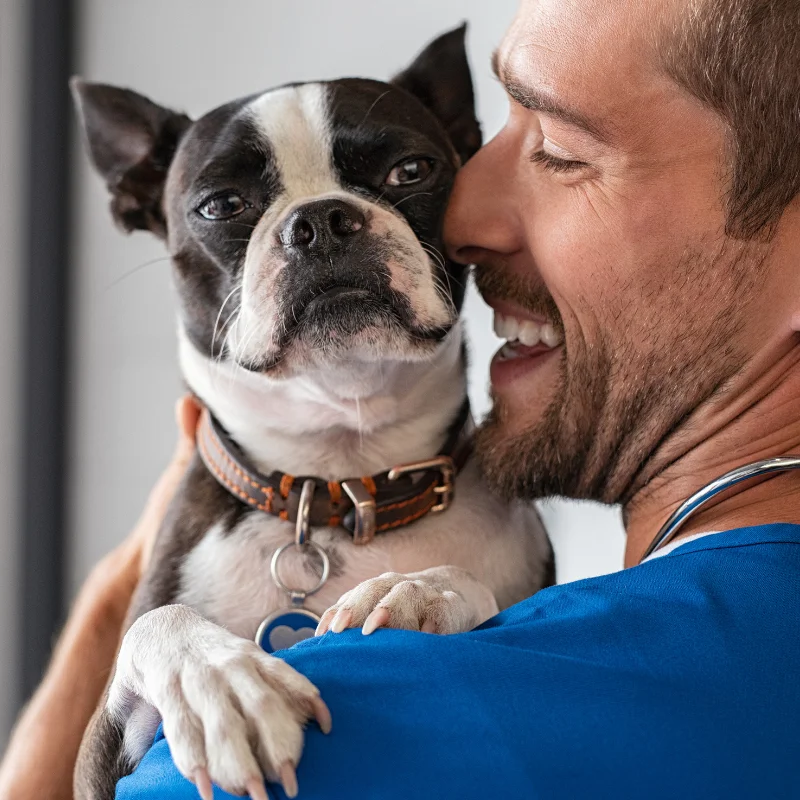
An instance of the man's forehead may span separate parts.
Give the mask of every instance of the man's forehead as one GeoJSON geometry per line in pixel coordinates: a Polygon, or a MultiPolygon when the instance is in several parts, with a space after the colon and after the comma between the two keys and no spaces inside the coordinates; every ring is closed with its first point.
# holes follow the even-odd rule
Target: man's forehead
{"type": "MultiPolygon", "coordinates": [[[[597,120],[620,120],[626,105],[647,90],[648,85],[665,79],[655,59],[655,44],[665,16],[664,4],[653,0],[523,0],[517,15],[497,51],[496,61],[503,78],[553,96],[566,106],[597,120]]],[[[688,0],[668,0],[670,5],[688,0]]]]}

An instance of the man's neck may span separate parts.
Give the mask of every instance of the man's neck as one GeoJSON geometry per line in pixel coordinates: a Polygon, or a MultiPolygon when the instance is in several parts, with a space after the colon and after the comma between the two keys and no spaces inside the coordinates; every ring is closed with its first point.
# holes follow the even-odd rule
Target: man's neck
{"type": "MultiPolygon", "coordinates": [[[[800,336],[794,335],[791,339],[764,350],[760,360],[755,360],[712,400],[695,412],[656,454],[657,473],[623,509],[628,537],[625,558],[625,567],[637,564],[665,521],[687,498],[712,481],[736,467],[764,459],[800,453],[800,416],[797,411],[800,394],[800,336]]],[[[800,471],[787,473],[766,480],[746,482],[725,493],[690,519],[680,531],[679,538],[705,531],[716,531],[779,522],[800,522],[800,471]]]]}

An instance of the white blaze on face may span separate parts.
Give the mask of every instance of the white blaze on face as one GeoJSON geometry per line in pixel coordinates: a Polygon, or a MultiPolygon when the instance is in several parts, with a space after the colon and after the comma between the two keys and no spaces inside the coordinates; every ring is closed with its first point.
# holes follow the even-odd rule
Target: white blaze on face
{"type": "Polygon", "coordinates": [[[264,139],[268,142],[279,171],[284,189],[283,205],[302,199],[311,198],[342,190],[333,166],[333,142],[325,87],[321,84],[307,84],[298,87],[281,89],[262,95],[251,104],[248,111],[264,139]]]}
{"type": "Polygon", "coordinates": [[[285,264],[276,243],[276,226],[293,206],[318,196],[342,191],[334,170],[332,160],[332,142],[324,86],[314,83],[267,92],[255,100],[242,112],[250,118],[264,142],[265,149],[270,153],[270,174],[276,167],[281,189],[253,231],[246,254],[243,278],[242,307],[232,338],[231,352],[239,359],[255,359],[268,354],[281,332],[282,317],[279,298],[274,291],[275,280],[285,264]]]}
{"type": "Polygon", "coordinates": [[[340,181],[333,164],[333,137],[326,86],[312,83],[272,91],[258,97],[243,112],[251,118],[271,157],[270,174],[276,169],[281,190],[262,217],[251,236],[245,259],[242,289],[242,307],[231,335],[231,352],[236,360],[256,361],[273,356],[286,323],[283,299],[276,292],[277,277],[287,264],[276,236],[283,222],[300,205],[325,198],[338,198],[362,208],[375,234],[388,234],[403,245],[388,263],[392,286],[408,298],[420,327],[438,327],[453,322],[452,315],[436,286],[430,260],[405,219],[346,190],[340,181]]]}

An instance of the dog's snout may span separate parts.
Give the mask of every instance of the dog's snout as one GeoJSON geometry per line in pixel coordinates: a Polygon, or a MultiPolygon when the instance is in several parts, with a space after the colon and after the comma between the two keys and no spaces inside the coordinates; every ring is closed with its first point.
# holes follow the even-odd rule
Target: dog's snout
{"type": "Polygon", "coordinates": [[[341,200],[328,200],[313,201],[296,209],[285,222],[280,232],[280,240],[285,248],[305,248],[317,250],[325,250],[333,248],[356,236],[364,229],[366,221],[365,214],[354,205],[341,200]]]}

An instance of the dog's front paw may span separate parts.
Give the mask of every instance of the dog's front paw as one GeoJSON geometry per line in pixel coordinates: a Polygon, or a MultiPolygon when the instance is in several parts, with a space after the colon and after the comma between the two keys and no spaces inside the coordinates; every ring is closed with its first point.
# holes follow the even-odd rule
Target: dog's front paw
{"type": "Polygon", "coordinates": [[[362,583],[342,596],[337,603],[325,612],[317,629],[317,636],[329,631],[338,633],[348,628],[361,627],[364,635],[368,635],[378,628],[383,627],[443,634],[451,634],[470,630],[485,619],[476,603],[470,601],[449,582],[432,570],[408,575],[388,573],[362,583]]]}
{"type": "Polygon", "coordinates": [[[202,798],[212,800],[212,782],[235,795],[249,794],[254,800],[268,800],[262,777],[282,783],[288,796],[298,793],[294,770],[302,753],[304,723],[314,717],[326,733],[330,727],[330,715],[313,684],[284,662],[263,652],[254,642],[242,639],[206,620],[184,606],[167,606],[148,613],[134,624],[123,641],[114,678],[110,688],[107,708],[111,713],[123,706],[130,693],[144,698],[159,711],[175,765],[184,776],[195,783],[202,798]]]}

